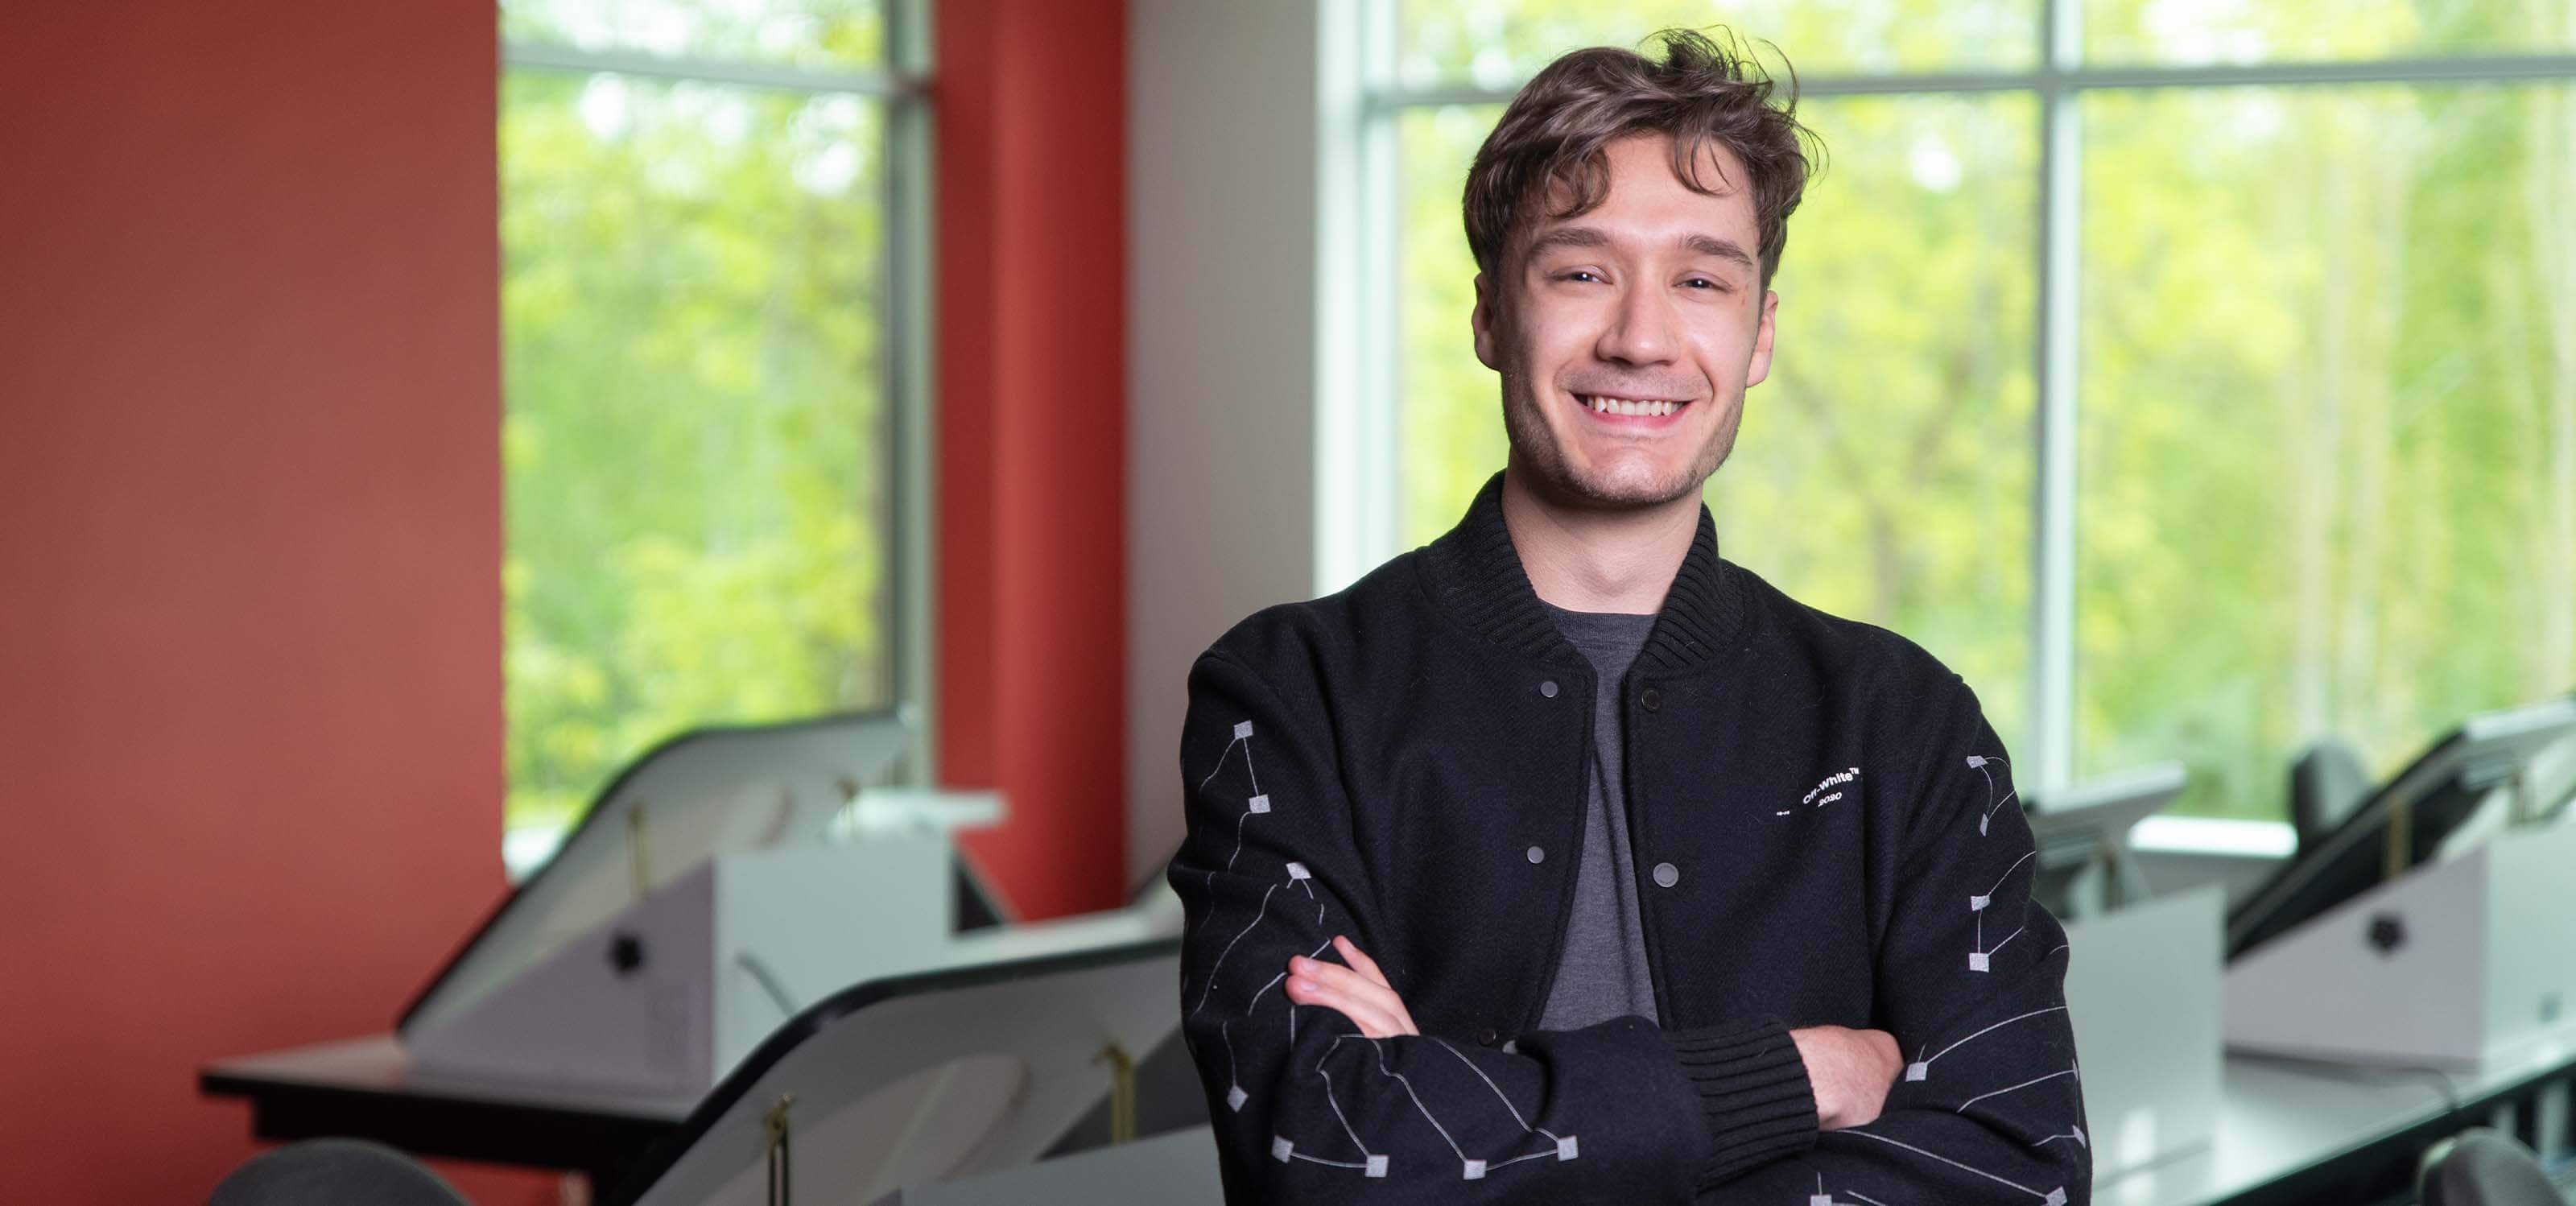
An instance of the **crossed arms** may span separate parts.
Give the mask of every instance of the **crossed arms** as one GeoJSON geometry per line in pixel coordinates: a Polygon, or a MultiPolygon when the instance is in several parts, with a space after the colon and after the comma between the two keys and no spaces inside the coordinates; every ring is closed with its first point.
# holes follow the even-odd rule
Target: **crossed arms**
{"type": "Polygon", "coordinates": [[[1960,975],[1878,977],[1884,1032],[1789,1027],[1766,1017],[1669,1032],[1633,1016],[1578,1030],[1531,1032],[1496,1050],[1455,1035],[1419,1033],[1395,979],[1368,957],[1383,922],[1353,838],[1350,809],[1309,688],[1267,681],[1216,651],[1194,666],[1182,750],[1190,833],[1170,873],[1187,911],[1181,983],[1184,1032],[1208,1090],[1231,1199],[1241,1201],[1435,1200],[1445,1202],[1978,1202],[2076,1203],[2089,1199],[2089,1160],[2062,997],[2063,938],[2053,919],[2029,903],[2026,861],[1995,880],[1975,858],[2030,841],[2016,809],[1995,810],[2001,749],[1968,699],[1950,735],[1962,754],[1908,859],[1905,888],[1880,954],[1881,966],[1942,967],[1960,975]],[[1960,958],[1986,948],[1988,924],[2017,934],[2011,957],[1960,958]]]}

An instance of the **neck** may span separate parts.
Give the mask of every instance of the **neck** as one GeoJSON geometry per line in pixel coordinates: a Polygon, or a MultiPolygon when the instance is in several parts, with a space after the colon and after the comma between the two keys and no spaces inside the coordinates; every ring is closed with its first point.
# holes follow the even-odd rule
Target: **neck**
{"type": "Polygon", "coordinates": [[[1506,527],[1534,592],[1546,603],[1571,611],[1651,614],[1658,613],[1696,534],[1700,504],[1696,492],[1653,506],[1622,508],[1588,507],[1551,496],[1517,463],[1506,467],[1500,500],[1506,527]]]}

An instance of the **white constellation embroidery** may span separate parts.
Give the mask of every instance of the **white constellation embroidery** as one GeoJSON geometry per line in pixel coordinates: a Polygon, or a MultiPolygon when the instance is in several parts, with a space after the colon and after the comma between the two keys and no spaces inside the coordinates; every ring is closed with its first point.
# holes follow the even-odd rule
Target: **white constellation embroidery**
{"type": "Polygon", "coordinates": [[[2012,1023],[2052,1013],[2063,1013],[2067,1007],[2061,1005],[2032,1011],[1996,1022],[1953,1042],[1938,1052],[1923,1057],[1918,1049],[1918,1060],[1908,1065],[1903,1078],[1909,1082],[1926,1081],[1932,1063],[1967,1043],[2012,1023]]]}
{"type": "Polygon", "coordinates": [[[1314,1069],[1324,1085],[1328,1103],[1347,1136],[1363,1156],[1360,1162],[1337,1161],[1297,1152],[1294,1143],[1285,1137],[1274,1134],[1272,1148],[1273,1158],[1284,1164],[1294,1159],[1317,1164],[1363,1171],[1365,1178],[1384,1178],[1389,1173],[1390,1159],[1387,1154],[1369,1152],[1340,1107],[1323,1060],[1319,1059],[1314,1069]]]}
{"type": "Polygon", "coordinates": [[[2069,1132],[2063,1134],[2053,1135],[2036,1142],[2031,1146],[2038,1147],[2047,1143],[2065,1139],[2073,1139],[2079,1148],[2089,1148],[2089,1142],[2080,1126],[2073,1126],[2069,1132]]]}
{"type": "Polygon", "coordinates": [[[2069,1199],[2063,1187],[2053,1188],[2045,1192],[2022,1185],[1991,1173],[1885,1136],[1855,1128],[1822,1132],[1819,1137],[1846,1136],[1870,1139],[1914,1153],[2022,1192],[2042,1201],[2045,1206],[2064,1206],[2069,1199]]]}
{"type": "MultiPolygon", "coordinates": [[[[1825,1132],[1824,1136],[1847,1135],[1875,1140],[2029,1194],[2047,1206],[2063,1206],[2069,1199],[2063,1187],[2042,1191],[1887,1136],[1856,1128],[1825,1132]]],[[[2035,850],[2014,861],[1987,892],[1969,896],[1969,909],[1976,917],[1974,949],[1969,954],[1969,970],[1981,973],[1991,970],[1991,956],[2026,931],[2026,924],[1990,947],[1984,943],[1982,917],[2013,873],[2035,856],[2035,850]]],[[[1936,1051],[1918,1047],[1918,1058],[1906,1066],[1902,1079],[1907,1082],[1927,1082],[1934,1062],[1976,1040],[2012,1024],[2065,1011],[2064,1004],[2014,1015],[1975,1031],[1936,1051]]],[[[2016,796],[2007,790],[1998,799],[1993,775],[1985,769],[1989,763],[2004,764],[2004,759],[1970,754],[1964,762],[1984,775],[1989,787],[1989,802],[1977,822],[1980,836],[1989,834],[1991,817],[2016,796]]],[[[1976,1103],[2063,1077],[2073,1077],[2080,1083],[2080,1070],[2073,1067],[1968,1098],[1955,1108],[1962,1115],[1976,1103]]],[[[2080,1124],[2065,1133],[2052,1135],[2029,1145],[2035,1148],[2061,1140],[2073,1139],[2079,1149],[2090,1149],[2080,1124]]],[[[1808,1198],[1808,1206],[1840,1206],[1836,1198],[1827,1193],[1820,1173],[1816,1192],[1808,1198]]],[[[1868,1206],[1884,1206],[1864,1195],[1846,1189],[1841,1195],[1868,1206]]],[[[2069,949],[2063,943],[2044,954],[2043,959],[2069,949]]]]}
{"type": "Polygon", "coordinates": [[[1204,1009],[1215,984],[1218,972],[1237,944],[1257,927],[1266,915],[1268,901],[1279,885],[1274,884],[1265,890],[1260,907],[1254,919],[1227,944],[1211,967],[1198,1004],[1192,1011],[1193,1016],[1204,1009]]]}
{"type": "MultiPolygon", "coordinates": [[[[1433,1041],[1459,1059],[1501,1100],[1516,1122],[1528,1132],[1544,1136],[1556,1143],[1555,1154],[1560,1161],[1574,1160],[1579,1154],[1578,1136],[1560,1136],[1549,1130],[1531,1124],[1485,1072],[1479,1068],[1460,1051],[1446,1041],[1435,1037],[1433,1041]]],[[[1501,1162],[1507,1164],[1532,1157],[1523,1156],[1501,1162]]]]}
{"type": "MultiPolygon", "coordinates": [[[[1375,1055],[1375,1066],[1380,1073],[1397,1081],[1418,1110],[1451,1149],[1459,1161],[1463,1180],[1483,1179],[1490,1171],[1528,1160],[1553,1156],[1561,1161],[1576,1159],[1579,1148],[1571,1136],[1561,1138],[1548,1133],[1553,1144],[1542,1149],[1497,1160],[1467,1157],[1451,1132],[1432,1112],[1416,1090],[1411,1078],[1388,1065],[1382,1041],[1362,1035],[1345,1034],[1337,1037],[1324,1054],[1327,1059],[1346,1038],[1359,1037],[1370,1045],[1375,1055]]],[[[1521,1118],[1515,1107],[1511,1109],[1516,1119],[1521,1118]]]]}
{"type": "Polygon", "coordinates": [[[2017,792],[2008,789],[2000,800],[1994,798],[1995,785],[1992,774],[1983,769],[1991,763],[2010,766],[2004,758],[1970,755],[1965,758],[1966,765],[1979,771],[1985,776],[1989,790],[1990,802],[1988,807],[1980,818],[1978,827],[1981,837],[1987,834],[1991,817],[2002,805],[2015,799],[2017,792]]]}
{"type": "MultiPolygon", "coordinates": [[[[1817,1191],[1808,1198],[1808,1206],[1845,1206],[1824,1190],[1823,1177],[1820,1172],[1817,1176],[1817,1191]]],[[[1886,1206],[1888,1205],[1851,1189],[1844,1189],[1843,1196],[1866,1206],[1886,1206]]]]}
{"type": "MultiPolygon", "coordinates": [[[[1246,827],[1252,816],[1267,814],[1270,809],[1270,798],[1260,789],[1250,747],[1255,727],[1249,719],[1234,724],[1231,739],[1216,764],[1197,787],[1203,793],[1221,772],[1237,746],[1243,749],[1247,776],[1251,784],[1251,792],[1244,812],[1239,815],[1233,848],[1222,868],[1210,868],[1202,883],[1210,892],[1209,918],[1214,916],[1212,881],[1219,870],[1231,870],[1241,853],[1246,827]]],[[[1199,927],[1203,930],[1209,919],[1203,917],[1199,927]]]]}
{"type": "Polygon", "coordinates": [[[2058,1078],[2076,1075],[2077,1069],[2071,1065],[2070,1068],[2059,1072],[2051,1073],[1973,1097],[1957,1106],[1957,1112],[1964,1114],[1968,1107],[1978,1102],[2058,1078]]]}
{"type": "Polygon", "coordinates": [[[1971,895],[1968,905],[1972,912],[1981,912],[1990,904],[1993,896],[2019,867],[2023,863],[2032,859],[2036,852],[2035,847],[2010,866],[2004,874],[1986,894],[1971,895]]]}
{"type": "Polygon", "coordinates": [[[1990,947],[1985,946],[1982,936],[1982,910],[1976,914],[1976,947],[1968,956],[1969,971],[1982,973],[1990,971],[1991,957],[2027,929],[2027,923],[1990,947]]]}

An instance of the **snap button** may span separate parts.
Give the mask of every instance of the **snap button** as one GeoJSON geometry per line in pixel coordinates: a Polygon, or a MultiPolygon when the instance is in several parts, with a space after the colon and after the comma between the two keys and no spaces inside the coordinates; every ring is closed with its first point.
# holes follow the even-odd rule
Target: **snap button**
{"type": "Polygon", "coordinates": [[[1553,680],[1544,680],[1539,686],[1539,693],[1545,698],[1554,698],[1558,693],[1558,684],[1553,680]]]}
{"type": "Polygon", "coordinates": [[[1490,1027],[1484,1027],[1477,1032],[1476,1039],[1480,1045],[1490,1047],[1498,1041],[1499,1036],[1496,1030],[1490,1027]]]}
{"type": "Polygon", "coordinates": [[[1527,848],[1525,855],[1528,862],[1535,865],[1543,862],[1545,856],[1542,848],[1536,844],[1527,848]]]}
{"type": "Polygon", "coordinates": [[[1640,703],[1644,710],[1651,712],[1658,711],[1660,704],[1660,694],[1657,689],[1649,687],[1643,691],[1640,697],[1640,703]]]}
{"type": "Polygon", "coordinates": [[[1670,862],[1660,862],[1653,867],[1652,874],[1655,881],[1660,887],[1671,888],[1678,882],[1679,876],[1678,868],[1670,862]]]}

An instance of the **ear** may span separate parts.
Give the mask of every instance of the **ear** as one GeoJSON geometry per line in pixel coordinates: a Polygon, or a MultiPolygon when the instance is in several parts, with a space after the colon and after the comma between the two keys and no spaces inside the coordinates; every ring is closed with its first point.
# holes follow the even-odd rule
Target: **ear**
{"type": "Polygon", "coordinates": [[[1752,355],[1749,362],[1745,384],[1748,388],[1761,382],[1767,377],[1772,355],[1776,311],[1779,299],[1777,291],[1765,291],[1752,355]]]}
{"type": "Polygon", "coordinates": [[[1493,328],[1495,304],[1492,285],[1488,275],[1480,271],[1474,279],[1476,302],[1471,315],[1474,348],[1478,358],[1487,368],[1501,371],[1497,350],[1498,344],[1493,328]]]}

